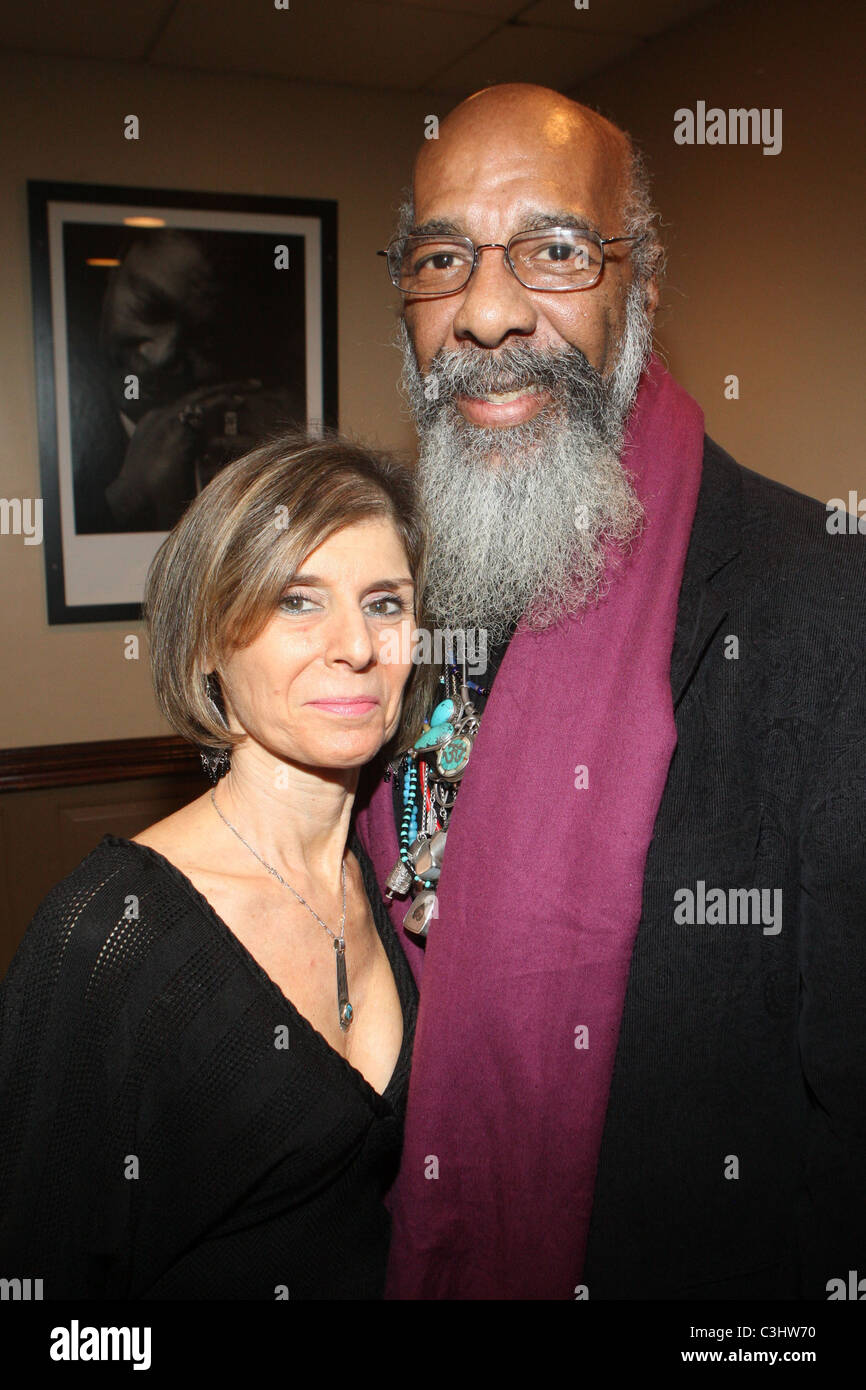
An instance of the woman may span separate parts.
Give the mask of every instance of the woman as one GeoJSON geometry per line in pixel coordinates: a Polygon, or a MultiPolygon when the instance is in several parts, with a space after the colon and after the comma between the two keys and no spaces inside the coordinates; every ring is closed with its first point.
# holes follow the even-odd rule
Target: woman
{"type": "Polygon", "coordinates": [[[416,1008],[416,988],[350,820],[360,767],[407,744],[402,734],[425,696],[409,655],[424,567],[423,535],[410,475],[402,467],[349,443],[283,437],[230,464],[197,498],[163,545],[148,576],[146,600],[156,698],[174,728],[201,747],[216,784],[211,790],[129,841],[111,835],[45,900],[19,949],[0,995],[0,1084],[4,1094],[0,1148],[3,1271],[43,1278],[45,1296],[182,1299],[367,1298],[382,1296],[389,1224],[382,1199],[397,1168],[416,1008]]]}

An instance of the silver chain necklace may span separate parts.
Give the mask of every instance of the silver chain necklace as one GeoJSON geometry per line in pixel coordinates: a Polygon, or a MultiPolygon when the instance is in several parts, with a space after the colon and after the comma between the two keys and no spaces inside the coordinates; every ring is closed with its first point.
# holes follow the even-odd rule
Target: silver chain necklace
{"type": "Polygon", "coordinates": [[[333,940],[336,958],[337,992],[340,1029],[346,1033],[353,1019],[353,1007],[349,1001],[345,953],[346,886],[345,857],[341,863],[342,911],[339,937],[332,931],[311,906],[282,876],[275,867],[271,866],[244,838],[237,829],[225,816],[217,805],[215,799],[215,787],[209,793],[212,804],[219,817],[263,867],[294,895],[297,900],[307,909],[333,940]]]}

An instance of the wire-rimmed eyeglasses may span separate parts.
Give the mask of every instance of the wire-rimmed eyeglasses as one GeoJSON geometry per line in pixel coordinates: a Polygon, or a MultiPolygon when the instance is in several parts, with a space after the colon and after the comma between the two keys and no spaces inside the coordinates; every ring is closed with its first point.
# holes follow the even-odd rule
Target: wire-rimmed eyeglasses
{"type": "Polygon", "coordinates": [[[403,294],[415,297],[430,298],[456,293],[465,288],[477,266],[480,252],[487,249],[503,249],[506,262],[518,281],[527,289],[554,292],[590,288],[599,281],[604,267],[606,246],[616,243],[636,243],[645,239],[645,234],[604,238],[592,230],[556,226],[539,231],[523,231],[512,236],[507,244],[496,243],[475,245],[469,237],[437,234],[412,235],[392,240],[386,250],[376,253],[386,258],[391,281],[403,294]]]}

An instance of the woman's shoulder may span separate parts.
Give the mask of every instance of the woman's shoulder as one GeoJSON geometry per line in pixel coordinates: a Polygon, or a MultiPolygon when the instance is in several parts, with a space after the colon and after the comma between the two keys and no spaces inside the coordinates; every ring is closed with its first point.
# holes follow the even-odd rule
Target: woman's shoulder
{"type": "Polygon", "coordinates": [[[163,859],[144,846],[115,835],[108,835],[63,879],[52,888],[40,904],[25,933],[9,971],[8,979],[29,962],[43,968],[69,968],[95,961],[112,941],[119,950],[122,931],[141,940],[143,927],[151,928],[156,921],[176,921],[185,911],[197,908],[163,859]]]}
{"type": "Polygon", "coordinates": [[[112,916],[118,905],[126,907],[126,899],[136,887],[146,886],[152,893],[166,877],[163,857],[143,844],[111,834],[106,834],[95,848],[63,879],[56,884],[40,905],[39,913],[62,910],[79,913],[86,908],[93,910],[105,909],[112,916]]]}

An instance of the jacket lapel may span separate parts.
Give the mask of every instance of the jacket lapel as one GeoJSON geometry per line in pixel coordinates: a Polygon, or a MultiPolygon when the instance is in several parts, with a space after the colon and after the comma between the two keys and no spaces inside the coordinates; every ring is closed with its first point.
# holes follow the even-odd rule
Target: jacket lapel
{"type": "Polygon", "coordinates": [[[711,640],[728,611],[726,588],[717,576],[739,554],[742,519],[742,486],[737,464],[705,435],[701,484],[681,586],[671,663],[671,688],[675,709],[689,685],[711,640]]]}

